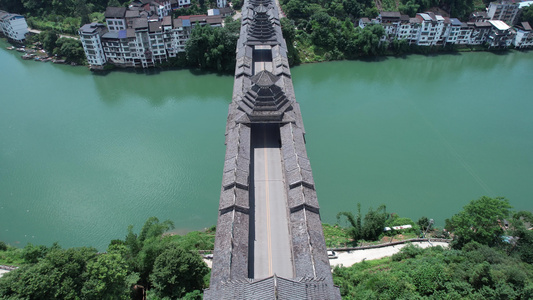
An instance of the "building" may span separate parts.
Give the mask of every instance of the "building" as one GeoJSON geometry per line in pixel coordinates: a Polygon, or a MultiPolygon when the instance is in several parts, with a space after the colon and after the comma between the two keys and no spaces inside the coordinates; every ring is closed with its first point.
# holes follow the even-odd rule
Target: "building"
{"type": "Polygon", "coordinates": [[[97,23],[93,23],[89,24],[86,24],[79,29],[78,33],[86,55],[87,59],[89,65],[95,68],[101,68],[106,62],[106,57],[104,53],[102,45],[101,38],[107,32],[107,28],[103,24],[97,23]]]}
{"type": "Polygon", "coordinates": [[[416,17],[421,21],[421,25],[419,37],[417,41],[417,45],[424,46],[433,46],[438,44],[442,44],[444,36],[443,35],[445,26],[444,21],[445,19],[441,16],[430,12],[428,13],[417,13],[416,17]]]}
{"type": "Polygon", "coordinates": [[[223,20],[221,15],[211,16],[202,15],[186,16],[181,16],[174,20],[170,14],[173,1],[149,1],[144,0],[133,2],[128,8],[122,7],[107,7],[105,14],[107,28],[102,24],[85,24],[79,31],[90,68],[101,69],[105,63],[110,63],[120,67],[131,67],[148,68],[164,62],[171,58],[175,57],[181,52],[185,52],[185,45],[190,36],[193,27],[197,25],[217,27],[222,26],[223,20]]]}
{"type": "Polygon", "coordinates": [[[125,30],[127,25],[125,20],[126,8],[124,7],[107,7],[104,15],[106,20],[107,27],[109,31],[114,31],[125,30]]]}
{"type": "Polygon", "coordinates": [[[515,38],[513,41],[513,45],[517,48],[529,48],[533,46],[533,32],[532,28],[528,22],[523,22],[515,26],[516,33],[515,38]]]}
{"type": "Polygon", "coordinates": [[[470,37],[470,39],[468,43],[470,45],[480,45],[484,44],[487,40],[488,35],[490,32],[492,27],[491,23],[487,22],[468,22],[467,24],[471,30],[470,37]]]}
{"type": "Polygon", "coordinates": [[[515,35],[511,27],[504,22],[500,20],[491,20],[487,21],[491,24],[491,29],[487,37],[487,41],[490,47],[508,47],[511,45],[515,35]]]}
{"type": "Polygon", "coordinates": [[[518,16],[520,6],[518,2],[506,0],[502,0],[498,2],[491,2],[487,9],[487,16],[492,20],[500,20],[505,22],[510,25],[514,25],[517,20],[517,14],[518,16]]]}
{"type": "Polygon", "coordinates": [[[25,40],[25,35],[29,32],[25,17],[17,14],[13,14],[0,10],[0,28],[4,35],[10,40],[21,43],[25,40]]]}
{"type": "Polygon", "coordinates": [[[217,7],[222,8],[227,6],[227,0],[217,0],[217,7]]]}

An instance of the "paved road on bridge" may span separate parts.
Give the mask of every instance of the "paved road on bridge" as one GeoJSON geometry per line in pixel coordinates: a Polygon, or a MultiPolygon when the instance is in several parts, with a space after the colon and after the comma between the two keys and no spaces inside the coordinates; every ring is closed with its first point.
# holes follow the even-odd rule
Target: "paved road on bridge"
{"type": "Polygon", "coordinates": [[[294,277],[290,240],[289,236],[287,203],[285,185],[282,172],[281,155],[278,137],[271,135],[263,124],[254,138],[254,169],[255,221],[254,264],[254,278],[265,278],[275,274],[288,278],[294,277]]]}

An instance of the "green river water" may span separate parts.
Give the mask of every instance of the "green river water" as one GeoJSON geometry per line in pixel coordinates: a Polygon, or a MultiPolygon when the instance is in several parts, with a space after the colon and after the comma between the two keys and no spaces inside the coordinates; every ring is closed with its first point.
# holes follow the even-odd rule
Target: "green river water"
{"type": "MultiPolygon", "coordinates": [[[[119,71],[97,76],[84,68],[21,60],[20,53],[6,50],[7,43],[0,41],[0,239],[14,245],[59,243],[65,247],[91,245],[103,251],[111,239],[123,238],[130,223],[137,232],[150,215],[174,221],[177,233],[200,229],[216,224],[225,148],[224,135],[228,104],[231,100],[234,77],[179,71],[165,71],[152,74],[119,71]]],[[[352,61],[305,65],[291,69],[306,128],[307,149],[313,168],[323,221],[334,223],[337,212],[356,209],[357,202],[362,202],[363,212],[384,202],[388,210],[417,220],[422,215],[432,218],[440,225],[469,201],[483,195],[508,197],[516,209],[533,210],[533,83],[533,53],[510,52],[506,54],[474,53],[428,57],[389,58],[372,62],[352,61]]]]}

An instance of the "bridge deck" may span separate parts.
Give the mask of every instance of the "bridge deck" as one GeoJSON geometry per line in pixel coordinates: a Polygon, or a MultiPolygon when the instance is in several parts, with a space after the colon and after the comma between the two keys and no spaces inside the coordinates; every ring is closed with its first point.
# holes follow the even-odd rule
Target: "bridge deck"
{"type": "Polygon", "coordinates": [[[251,265],[250,274],[254,278],[265,278],[275,274],[288,278],[294,277],[291,246],[289,233],[287,199],[281,159],[279,140],[279,126],[262,124],[253,126],[252,135],[254,179],[252,200],[255,207],[254,218],[254,227],[253,256],[250,260],[251,265]]]}

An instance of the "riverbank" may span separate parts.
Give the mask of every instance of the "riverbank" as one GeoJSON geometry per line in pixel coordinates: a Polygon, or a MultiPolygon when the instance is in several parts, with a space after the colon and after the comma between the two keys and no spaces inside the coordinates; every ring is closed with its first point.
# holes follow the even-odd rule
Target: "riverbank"
{"type": "Polygon", "coordinates": [[[368,248],[349,250],[336,250],[335,252],[336,258],[330,258],[330,264],[332,267],[339,266],[349,267],[356,263],[364,261],[380,259],[385,257],[389,257],[399,252],[404,247],[411,244],[421,248],[435,247],[438,246],[445,248],[449,248],[449,242],[435,241],[434,242],[428,241],[423,242],[419,241],[411,242],[407,241],[400,244],[397,243],[392,245],[379,245],[379,247],[368,248]]]}

